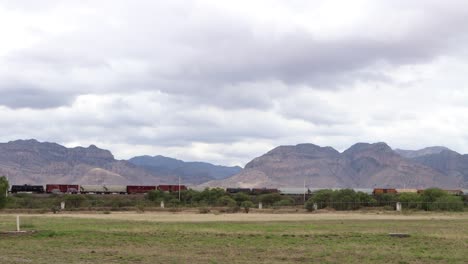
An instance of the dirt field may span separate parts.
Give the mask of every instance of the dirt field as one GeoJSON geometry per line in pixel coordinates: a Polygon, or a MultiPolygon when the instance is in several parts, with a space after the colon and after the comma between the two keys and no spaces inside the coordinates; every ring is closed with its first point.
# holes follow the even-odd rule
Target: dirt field
{"type": "Polygon", "coordinates": [[[128,212],[113,212],[109,214],[90,212],[88,213],[72,213],[27,215],[37,217],[52,217],[59,218],[66,217],[95,219],[118,220],[143,221],[158,222],[253,222],[276,221],[309,221],[332,220],[446,220],[455,219],[468,221],[468,213],[426,213],[422,212],[407,214],[392,212],[330,212],[308,213],[285,214],[277,213],[256,213],[216,214],[212,213],[204,214],[189,212],[172,213],[168,212],[148,212],[144,213],[128,212]]]}

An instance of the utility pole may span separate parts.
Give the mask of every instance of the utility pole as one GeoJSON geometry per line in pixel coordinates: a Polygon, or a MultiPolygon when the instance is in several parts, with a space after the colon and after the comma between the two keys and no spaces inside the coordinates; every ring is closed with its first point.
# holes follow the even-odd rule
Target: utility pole
{"type": "Polygon", "coordinates": [[[304,199],[303,197],[304,201],[304,205],[306,201],[306,180],[304,177],[304,199]]]}

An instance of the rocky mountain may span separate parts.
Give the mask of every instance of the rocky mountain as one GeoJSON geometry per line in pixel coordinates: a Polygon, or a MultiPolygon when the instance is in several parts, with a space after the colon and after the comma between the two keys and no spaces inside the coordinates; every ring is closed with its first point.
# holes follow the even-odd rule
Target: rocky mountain
{"type": "Polygon", "coordinates": [[[410,158],[410,159],[422,156],[441,153],[442,151],[449,150],[448,148],[441,146],[432,146],[434,147],[429,147],[418,150],[411,150],[395,149],[394,151],[398,154],[406,158],[410,158]]]}
{"type": "Polygon", "coordinates": [[[176,183],[177,179],[173,177],[163,177],[150,173],[143,169],[127,161],[116,160],[113,155],[109,151],[97,148],[96,146],[92,145],[87,148],[80,147],[72,148],[67,148],[55,143],[42,143],[35,140],[19,140],[6,143],[0,143],[0,175],[6,175],[12,184],[35,184],[58,183],[93,184],[143,184],[176,183]]]}
{"type": "Polygon", "coordinates": [[[130,159],[129,162],[157,175],[178,177],[180,175],[183,182],[187,182],[195,184],[198,184],[212,180],[219,179],[223,179],[234,175],[240,172],[242,168],[237,166],[233,167],[219,166],[203,162],[184,162],[184,161],[162,156],[140,156],[130,159]]]}
{"type": "MultiPolygon", "coordinates": [[[[443,148],[441,151],[427,152],[422,155],[411,155],[411,160],[420,164],[422,164],[452,178],[454,178],[461,182],[461,187],[468,188],[468,155],[463,155],[451,150],[447,148],[443,148]]],[[[421,150],[413,152],[421,153],[421,150]]]]}
{"type": "Polygon", "coordinates": [[[449,188],[461,187],[462,183],[459,178],[445,174],[441,171],[404,157],[400,155],[384,143],[369,144],[365,143],[358,143],[341,153],[330,147],[322,147],[311,144],[301,144],[294,146],[280,146],[257,158],[248,163],[243,171],[238,174],[223,180],[217,180],[206,183],[202,186],[225,186],[254,187],[301,187],[304,183],[311,188],[341,188],[345,187],[360,188],[388,187],[401,188],[424,188],[434,186],[449,188]]]}

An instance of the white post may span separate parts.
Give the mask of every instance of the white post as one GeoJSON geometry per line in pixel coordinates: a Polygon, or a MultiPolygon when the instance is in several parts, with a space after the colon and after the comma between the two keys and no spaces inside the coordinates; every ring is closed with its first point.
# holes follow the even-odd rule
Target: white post
{"type": "Polygon", "coordinates": [[[160,206],[161,208],[165,208],[164,201],[161,201],[160,206]]]}
{"type": "Polygon", "coordinates": [[[65,208],[65,202],[61,202],[61,210],[64,210],[65,208]]]}
{"type": "Polygon", "coordinates": [[[20,219],[18,214],[16,217],[17,232],[20,232],[20,219]]]}
{"type": "Polygon", "coordinates": [[[397,202],[396,205],[396,211],[401,212],[402,210],[402,206],[401,202],[397,202]]]}
{"type": "Polygon", "coordinates": [[[179,174],[179,180],[178,191],[179,201],[181,201],[181,189],[180,191],[181,185],[181,179],[179,174]]]}
{"type": "Polygon", "coordinates": [[[259,202],[258,208],[261,209],[263,208],[262,202],[259,202]]]}
{"type": "Polygon", "coordinates": [[[314,203],[313,206],[314,211],[318,210],[318,204],[316,203],[314,203]]]}

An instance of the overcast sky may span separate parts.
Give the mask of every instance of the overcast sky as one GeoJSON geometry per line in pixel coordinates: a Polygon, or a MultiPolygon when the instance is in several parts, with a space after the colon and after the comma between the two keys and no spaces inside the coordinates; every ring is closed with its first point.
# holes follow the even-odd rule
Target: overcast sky
{"type": "Polygon", "coordinates": [[[111,150],[117,158],[122,159],[138,155],[163,155],[188,160],[197,160],[229,165],[242,165],[278,145],[304,143],[332,146],[341,151],[358,142],[386,142],[394,148],[416,149],[434,145],[443,145],[468,154],[468,1],[397,0],[341,1],[327,0],[251,1],[162,1],[150,0],[108,1],[0,0],[0,142],[31,138],[72,146],[93,144],[111,150]]]}

